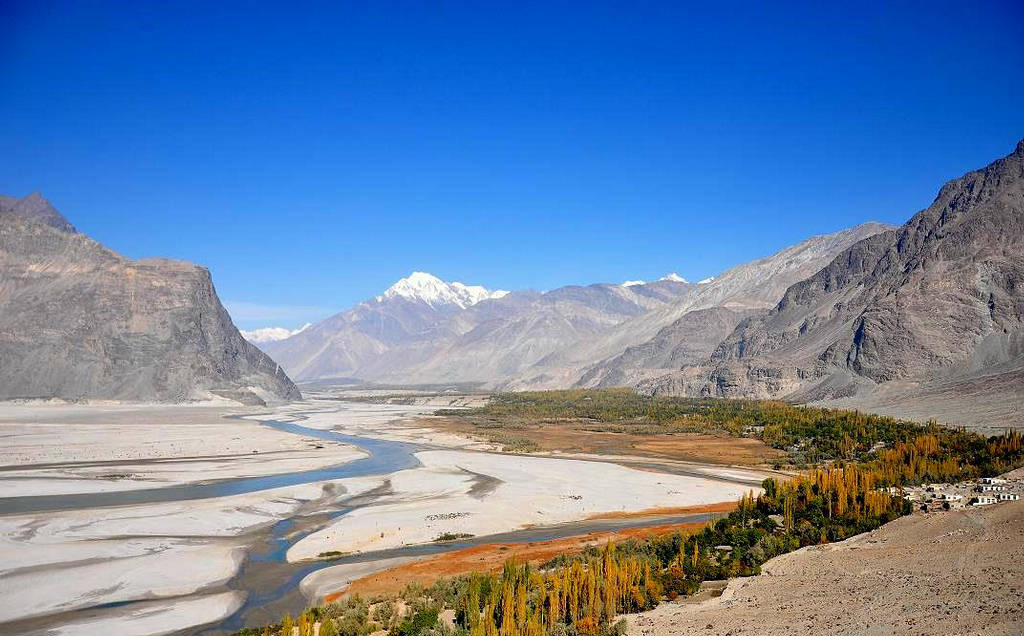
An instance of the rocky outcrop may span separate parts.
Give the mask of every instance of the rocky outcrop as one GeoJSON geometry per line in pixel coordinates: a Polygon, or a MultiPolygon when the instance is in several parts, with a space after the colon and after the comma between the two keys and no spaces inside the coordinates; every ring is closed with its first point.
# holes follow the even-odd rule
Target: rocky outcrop
{"type": "MultiPolygon", "coordinates": [[[[772,311],[745,320],[719,345],[706,363],[642,385],[641,390],[652,393],[757,397],[785,397],[802,400],[835,400],[870,395],[887,383],[943,384],[985,376],[1020,377],[1014,372],[1024,367],[1024,140],[1011,155],[944,185],[933,203],[901,227],[869,237],[848,248],[817,273],[790,287],[772,311]]],[[[1004,388],[1011,394],[1024,394],[1024,387],[1009,382],[1004,388]]]]}
{"type": "Polygon", "coordinates": [[[128,400],[133,401],[184,401],[220,395],[250,403],[301,398],[298,389],[274,361],[242,338],[217,296],[208,270],[190,263],[158,259],[131,261],[79,233],[44,199],[37,194],[21,199],[0,197],[0,399],[43,398],[128,400]]]}

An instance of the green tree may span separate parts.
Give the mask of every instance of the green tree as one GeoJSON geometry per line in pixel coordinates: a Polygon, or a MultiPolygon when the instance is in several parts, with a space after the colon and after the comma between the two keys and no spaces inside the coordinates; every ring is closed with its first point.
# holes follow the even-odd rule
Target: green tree
{"type": "Polygon", "coordinates": [[[319,636],[337,636],[338,633],[333,619],[329,617],[325,617],[320,625],[319,636]]]}

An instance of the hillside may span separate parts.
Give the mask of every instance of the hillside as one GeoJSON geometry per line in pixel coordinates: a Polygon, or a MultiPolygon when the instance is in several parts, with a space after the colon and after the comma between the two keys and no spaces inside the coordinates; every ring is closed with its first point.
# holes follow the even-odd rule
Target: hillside
{"type": "Polygon", "coordinates": [[[770,398],[780,397],[800,401],[838,401],[848,406],[871,405],[872,409],[900,413],[928,411],[927,395],[943,395],[941,408],[932,409],[931,416],[967,423],[973,422],[978,392],[997,402],[997,411],[986,416],[1010,422],[1024,405],[1024,383],[1019,382],[1024,365],[1024,296],[1019,292],[1024,278],[1024,140],[1011,155],[944,185],[933,203],[897,229],[877,234],[853,245],[812,276],[790,287],[772,311],[742,321],[705,362],[640,386],[649,393],[770,398]],[[962,393],[957,387],[970,385],[974,390],[962,393]]]}
{"type": "Polygon", "coordinates": [[[190,263],[160,259],[131,261],[81,234],[47,201],[36,194],[22,199],[0,197],[0,399],[49,398],[148,401],[186,401],[219,395],[251,403],[300,398],[297,388],[275,362],[240,335],[217,296],[208,270],[190,263]]]}
{"type": "Polygon", "coordinates": [[[686,317],[689,312],[716,307],[743,313],[754,310],[766,310],[775,305],[789,286],[815,273],[843,250],[860,240],[886,230],[889,226],[874,222],[866,222],[854,227],[825,235],[813,236],[795,245],[787,247],[767,257],[734,266],[700,285],[679,302],[623,323],[605,338],[575,348],[577,359],[587,367],[581,378],[577,376],[579,386],[612,386],[619,383],[613,379],[617,369],[624,373],[624,382],[629,385],[657,370],[658,357],[679,345],[695,350],[679,338],[709,339],[710,335],[694,334],[687,328],[701,316],[686,317]],[[617,357],[631,347],[647,347],[656,357],[650,364],[629,355],[623,360],[617,357]]]}
{"type": "Polygon", "coordinates": [[[947,634],[1019,634],[1022,627],[1019,582],[1024,575],[1024,502],[900,518],[874,531],[834,544],[810,547],[769,560],[761,576],[732,580],[720,598],[698,602],[665,603],[646,613],[628,616],[629,634],[636,636],[699,633],[711,636],[777,634],[803,635],[834,634],[864,635],[905,633],[943,636],[947,634]]]}

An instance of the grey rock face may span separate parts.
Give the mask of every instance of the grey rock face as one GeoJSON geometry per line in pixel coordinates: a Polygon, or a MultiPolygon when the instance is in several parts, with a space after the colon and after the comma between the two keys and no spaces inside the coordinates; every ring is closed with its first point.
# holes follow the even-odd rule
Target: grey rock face
{"type": "MultiPolygon", "coordinates": [[[[642,391],[659,393],[760,397],[787,397],[804,400],[844,400],[878,393],[879,387],[892,382],[948,386],[962,380],[986,376],[1014,378],[1024,366],[1021,343],[1024,336],[1024,140],[1011,155],[944,185],[933,203],[900,228],[874,235],[850,247],[817,273],[790,287],[772,311],[743,321],[716,349],[706,363],[642,385],[642,391]]],[[[1014,395],[1024,394],[1024,387],[1012,381],[1003,387],[1014,395]]]]}
{"type": "Polygon", "coordinates": [[[666,374],[685,366],[698,363],[708,358],[722,340],[731,333],[742,318],[753,310],[732,310],[721,306],[687,312],[680,318],[662,329],[649,341],[627,348],[622,354],[596,365],[585,372],[575,386],[587,388],[598,388],[632,386],[645,379],[666,374]]]}
{"type": "Polygon", "coordinates": [[[892,228],[883,224],[870,222],[835,233],[812,237],[796,245],[788,247],[768,257],[732,267],[709,283],[695,286],[677,301],[661,309],[654,310],[619,324],[602,339],[572,347],[580,360],[591,365],[577,382],[577,386],[626,386],[675,370],[662,366],[665,355],[679,347],[685,347],[695,357],[687,359],[677,355],[679,365],[695,363],[706,358],[720,341],[732,330],[723,320],[728,314],[688,314],[711,308],[722,308],[737,312],[737,319],[756,310],[769,309],[777,303],[789,286],[817,272],[843,250],[863,239],[892,228]],[[628,354],[621,358],[618,354],[624,351],[628,354]]]}
{"type": "Polygon", "coordinates": [[[301,397],[294,384],[273,360],[241,337],[216,295],[208,270],[189,263],[159,259],[130,261],[79,233],[42,197],[34,195],[21,199],[0,197],[0,399],[43,398],[183,401],[219,394],[252,402],[266,398],[287,400],[301,397]]]}

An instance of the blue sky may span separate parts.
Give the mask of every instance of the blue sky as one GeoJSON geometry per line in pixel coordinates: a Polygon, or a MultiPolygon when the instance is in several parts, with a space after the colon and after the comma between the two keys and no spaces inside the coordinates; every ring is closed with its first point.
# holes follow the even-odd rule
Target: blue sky
{"type": "Polygon", "coordinates": [[[1024,11],[1019,3],[879,3],[855,12],[835,4],[659,3],[372,3],[18,3],[0,3],[0,194],[44,193],[85,233],[130,257],[167,256],[210,266],[219,292],[241,327],[302,324],[371,296],[414,269],[489,287],[547,289],[566,284],[655,278],[674,270],[694,281],[813,235],[871,220],[900,223],[930,202],[942,182],[1010,152],[1024,131],[1024,11]]]}

